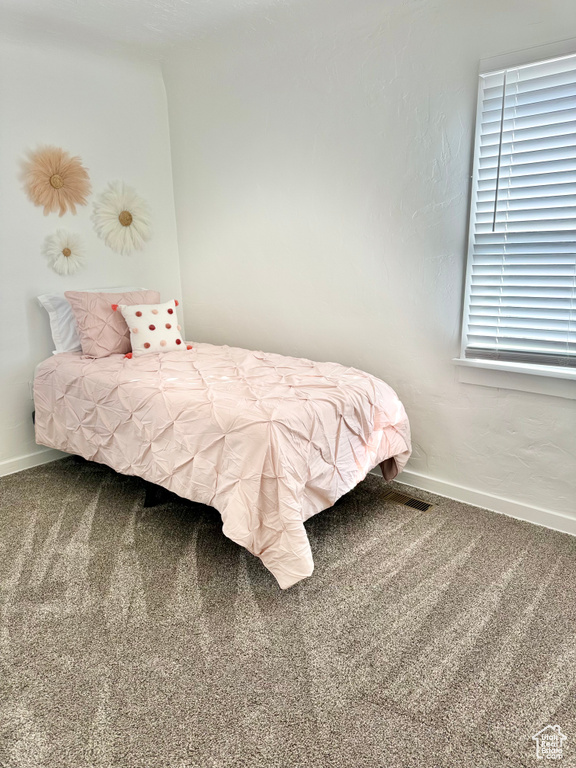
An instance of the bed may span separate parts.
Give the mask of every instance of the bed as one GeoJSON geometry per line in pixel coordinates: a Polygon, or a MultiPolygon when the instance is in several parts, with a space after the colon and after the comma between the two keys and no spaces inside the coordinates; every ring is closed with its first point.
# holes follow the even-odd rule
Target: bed
{"type": "Polygon", "coordinates": [[[215,507],[222,516],[224,534],[262,560],[284,590],[312,574],[314,565],[304,521],[331,506],[379,464],[387,480],[403,469],[410,455],[410,430],[405,410],[394,391],[382,381],[366,372],[329,362],[323,363],[232,347],[198,343],[188,350],[144,355],[130,359],[121,354],[90,360],[78,352],[58,354],[38,365],[34,382],[36,442],[107,465],[120,473],[136,475],[188,499],[215,507]]]}

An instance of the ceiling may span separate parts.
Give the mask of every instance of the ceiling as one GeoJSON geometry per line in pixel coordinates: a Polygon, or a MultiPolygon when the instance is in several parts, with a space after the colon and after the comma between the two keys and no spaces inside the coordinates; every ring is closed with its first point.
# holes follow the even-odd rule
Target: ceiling
{"type": "Polygon", "coordinates": [[[192,38],[239,15],[284,4],[289,0],[0,0],[0,31],[9,36],[25,36],[52,40],[59,44],[126,50],[143,54],[159,56],[168,48],[192,38]]]}

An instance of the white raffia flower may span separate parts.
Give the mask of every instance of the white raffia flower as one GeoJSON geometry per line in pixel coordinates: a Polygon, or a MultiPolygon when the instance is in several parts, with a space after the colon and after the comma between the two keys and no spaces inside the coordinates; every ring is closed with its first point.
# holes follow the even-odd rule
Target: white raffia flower
{"type": "Polygon", "coordinates": [[[58,229],[55,233],[45,238],[43,249],[43,253],[47,257],[49,265],[54,271],[61,275],[67,275],[75,273],[84,266],[85,258],[85,253],[82,238],[75,233],[62,229],[58,229]]]}
{"type": "Polygon", "coordinates": [[[135,250],[141,250],[151,235],[149,207],[147,203],[139,196],[133,188],[119,181],[109,183],[107,188],[94,203],[94,210],[92,218],[96,232],[113,251],[122,254],[128,254],[135,250]]]}

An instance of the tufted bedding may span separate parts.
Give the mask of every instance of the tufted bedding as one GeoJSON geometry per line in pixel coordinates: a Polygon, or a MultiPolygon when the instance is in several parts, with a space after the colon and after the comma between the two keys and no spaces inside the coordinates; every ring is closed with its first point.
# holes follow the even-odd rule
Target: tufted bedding
{"type": "Polygon", "coordinates": [[[216,508],[222,516],[224,534],[260,558],[284,589],[312,574],[314,565],[303,521],[328,507],[365,477],[368,471],[380,463],[390,479],[404,467],[410,454],[409,424],[401,402],[389,385],[369,374],[334,363],[323,363],[231,347],[197,343],[192,350],[140,356],[129,360],[118,354],[99,359],[84,359],[79,352],[59,354],[38,365],[35,380],[36,442],[107,465],[121,473],[140,476],[181,496],[216,508]]]}

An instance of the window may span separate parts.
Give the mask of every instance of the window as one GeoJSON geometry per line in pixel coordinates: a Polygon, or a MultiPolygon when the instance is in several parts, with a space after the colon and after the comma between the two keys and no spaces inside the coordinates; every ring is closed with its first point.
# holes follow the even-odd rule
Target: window
{"type": "Polygon", "coordinates": [[[468,268],[463,328],[462,357],[470,361],[490,361],[552,367],[576,373],[576,207],[576,54],[491,72],[480,75],[470,226],[468,268]]]}

